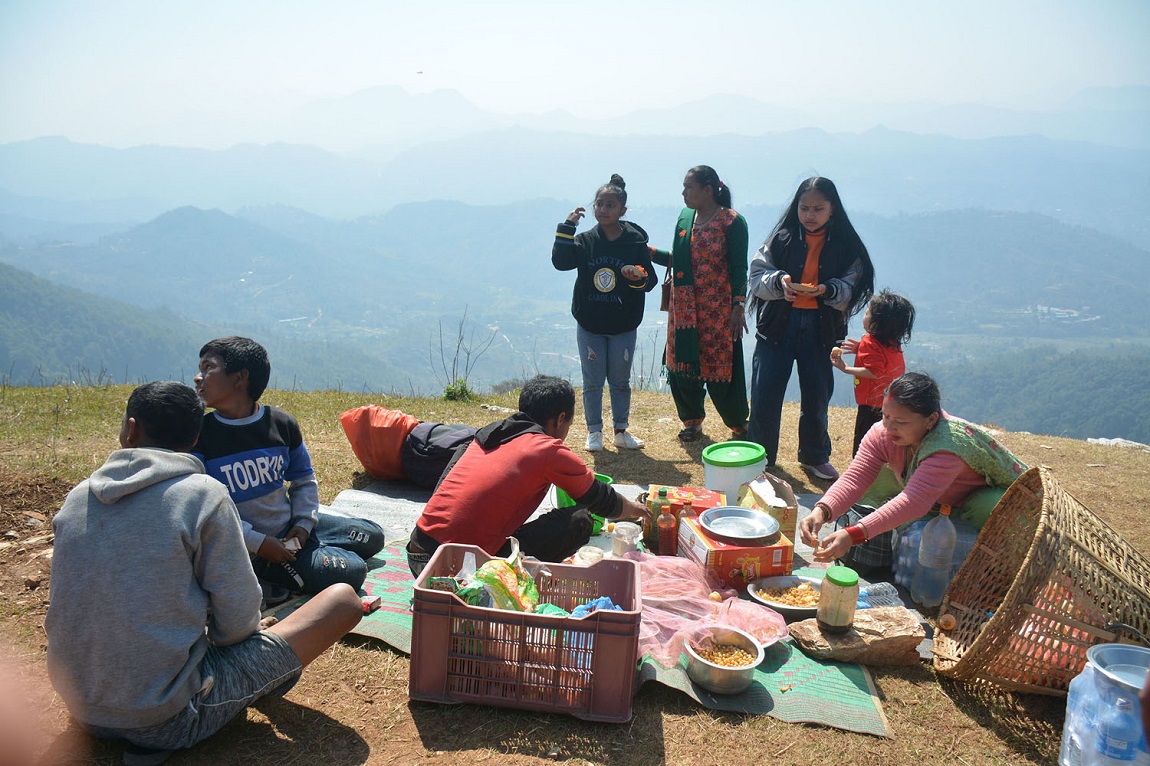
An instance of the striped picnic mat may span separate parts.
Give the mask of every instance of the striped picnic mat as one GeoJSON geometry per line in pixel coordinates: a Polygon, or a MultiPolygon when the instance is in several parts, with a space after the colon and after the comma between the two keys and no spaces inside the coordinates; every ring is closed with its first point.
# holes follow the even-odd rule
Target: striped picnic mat
{"type": "MultiPolygon", "coordinates": [[[[677,689],[709,709],[768,715],[787,722],[819,724],[860,733],[889,737],[890,731],[869,672],[864,666],[811,659],[785,641],[769,648],[750,689],[740,695],[715,695],[693,684],[687,676],[685,655],[677,668],[667,669],[645,656],[637,667],[636,691],[644,682],[653,681],[677,689]]],[[[406,654],[411,654],[413,579],[408,568],[404,549],[405,541],[391,543],[367,564],[369,571],[363,590],[367,594],[381,597],[381,608],[365,617],[352,632],[360,635],[373,637],[406,654]]],[[[274,613],[281,618],[303,603],[303,599],[286,604],[274,613]]]]}

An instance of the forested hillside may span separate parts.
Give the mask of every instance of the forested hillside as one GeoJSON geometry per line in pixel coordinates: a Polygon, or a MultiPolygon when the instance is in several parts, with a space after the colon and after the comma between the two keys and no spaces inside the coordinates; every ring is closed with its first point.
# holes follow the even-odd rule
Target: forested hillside
{"type": "MultiPolygon", "coordinates": [[[[272,352],[279,387],[435,394],[459,374],[479,391],[542,371],[580,379],[569,306],[573,274],[554,271],[549,261],[553,230],[572,202],[537,200],[515,205],[477,207],[455,202],[411,203],[374,217],[338,222],[286,207],[247,208],[238,215],[189,207],[173,210],[141,225],[85,243],[0,244],[0,260],[27,272],[5,267],[0,306],[0,371],[13,383],[55,382],[87,374],[122,380],[190,376],[199,344],[215,335],[239,333],[259,338],[272,352]]],[[[1147,368],[1150,326],[1140,319],[1150,275],[1150,254],[1107,234],[1035,214],[964,210],[892,217],[852,215],[874,259],[878,285],[909,296],[919,310],[914,339],[907,349],[907,361],[940,377],[949,408],[966,417],[1014,429],[1074,436],[1123,437],[1150,442],[1144,411],[1147,389],[1136,372],[1147,368]]],[[[636,383],[657,388],[665,324],[652,292],[636,352],[636,383]]],[[[640,220],[658,246],[667,247],[676,209],[644,209],[640,220]]],[[[779,211],[765,206],[747,206],[754,250],[779,211]]],[[[851,404],[850,380],[840,376],[835,402],[851,404]]],[[[862,333],[856,316],[849,332],[862,333]]]]}
{"type": "Polygon", "coordinates": [[[1150,348],[1113,345],[1109,348],[1061,353],[1051,346],[1022,347],[988,356],[951,360],[924,366],[939,380],[946,408],[954,414],[1003,428],[1077,438],[1098,437],[1122,437],[1150,445],[1150,387],[1145,378],[1150,365],[1150,348]]]}
{"type": "Polygon", "coordinates": [[[164,309],[147,309],[60,286],[0,262],[0,382],[5,384],[36,385],[64,382],[136,382],[155,379],[178,379],[190,383],[198,363],[198,350],[209,338],[242,332],[259,338],[268,348],[274,363],[272,386],[285,389],[335,389],[386,392],[411,390],[412,382],[369,348],[364,349],[319,339],[302,344],[263,328],[224,322],[200,322],[178,316],[164,309]]]}

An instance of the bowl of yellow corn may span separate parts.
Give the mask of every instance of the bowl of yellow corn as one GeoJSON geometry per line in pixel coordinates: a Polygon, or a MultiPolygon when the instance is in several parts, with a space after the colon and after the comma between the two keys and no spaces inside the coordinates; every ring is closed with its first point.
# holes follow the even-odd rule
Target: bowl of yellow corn
{"type": "Polygon", "coordinates": [[[754,669],[764,660],[764,648],[749,634],[736,628],[719,625],[712,625],[695,632],[684,643],[688,657],[687,674],[694,683],[716,694],[737,694],[746,691],[753,681],[754,669]]]}

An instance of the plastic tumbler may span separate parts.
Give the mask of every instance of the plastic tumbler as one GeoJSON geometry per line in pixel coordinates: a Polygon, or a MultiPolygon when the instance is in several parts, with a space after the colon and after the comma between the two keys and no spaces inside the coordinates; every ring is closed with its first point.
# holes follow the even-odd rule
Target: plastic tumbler
{"type": "Polygon", "coordinates": [[[642,527],[632,522],[616,522],[614,529],[614,536],[612,552],[614,556],[619,557],[629,552],[636,551],[642,534],[642,527]]]}
{"type": "MultiPolygon", "coordinates": [[[[556,499],[556,504],[558,508],[572,507],[576,505],[576,501],[563,490],[557,486],[555,487],[556,499]]],[[[599,534],[605,523],[605,519],[595,514],[591,514],[593,524],[592,535],[599,534]]],[[[596,473],[595,478],[607,484],[613,484],[613,478],[609,476],[596,473]]]]}

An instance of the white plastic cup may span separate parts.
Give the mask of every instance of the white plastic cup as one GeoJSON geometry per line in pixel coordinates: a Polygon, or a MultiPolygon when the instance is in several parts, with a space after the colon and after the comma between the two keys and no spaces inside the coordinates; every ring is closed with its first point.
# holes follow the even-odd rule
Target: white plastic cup
{"type": "Polygon", "coordinates": [[[580,566],[589,566],[603,559],[604,555],[604,551],[598,547],[589,545],[581,547],[574,555],[573,563],[580,566]]]}
{"type": "Polygon", "coordinates": [[[642,527],[632,522],[617,522],[614,528],[614,536],[612,552],[614,556],[618,557],[637,550],[638,542],[642,535],[642,527]]]}

